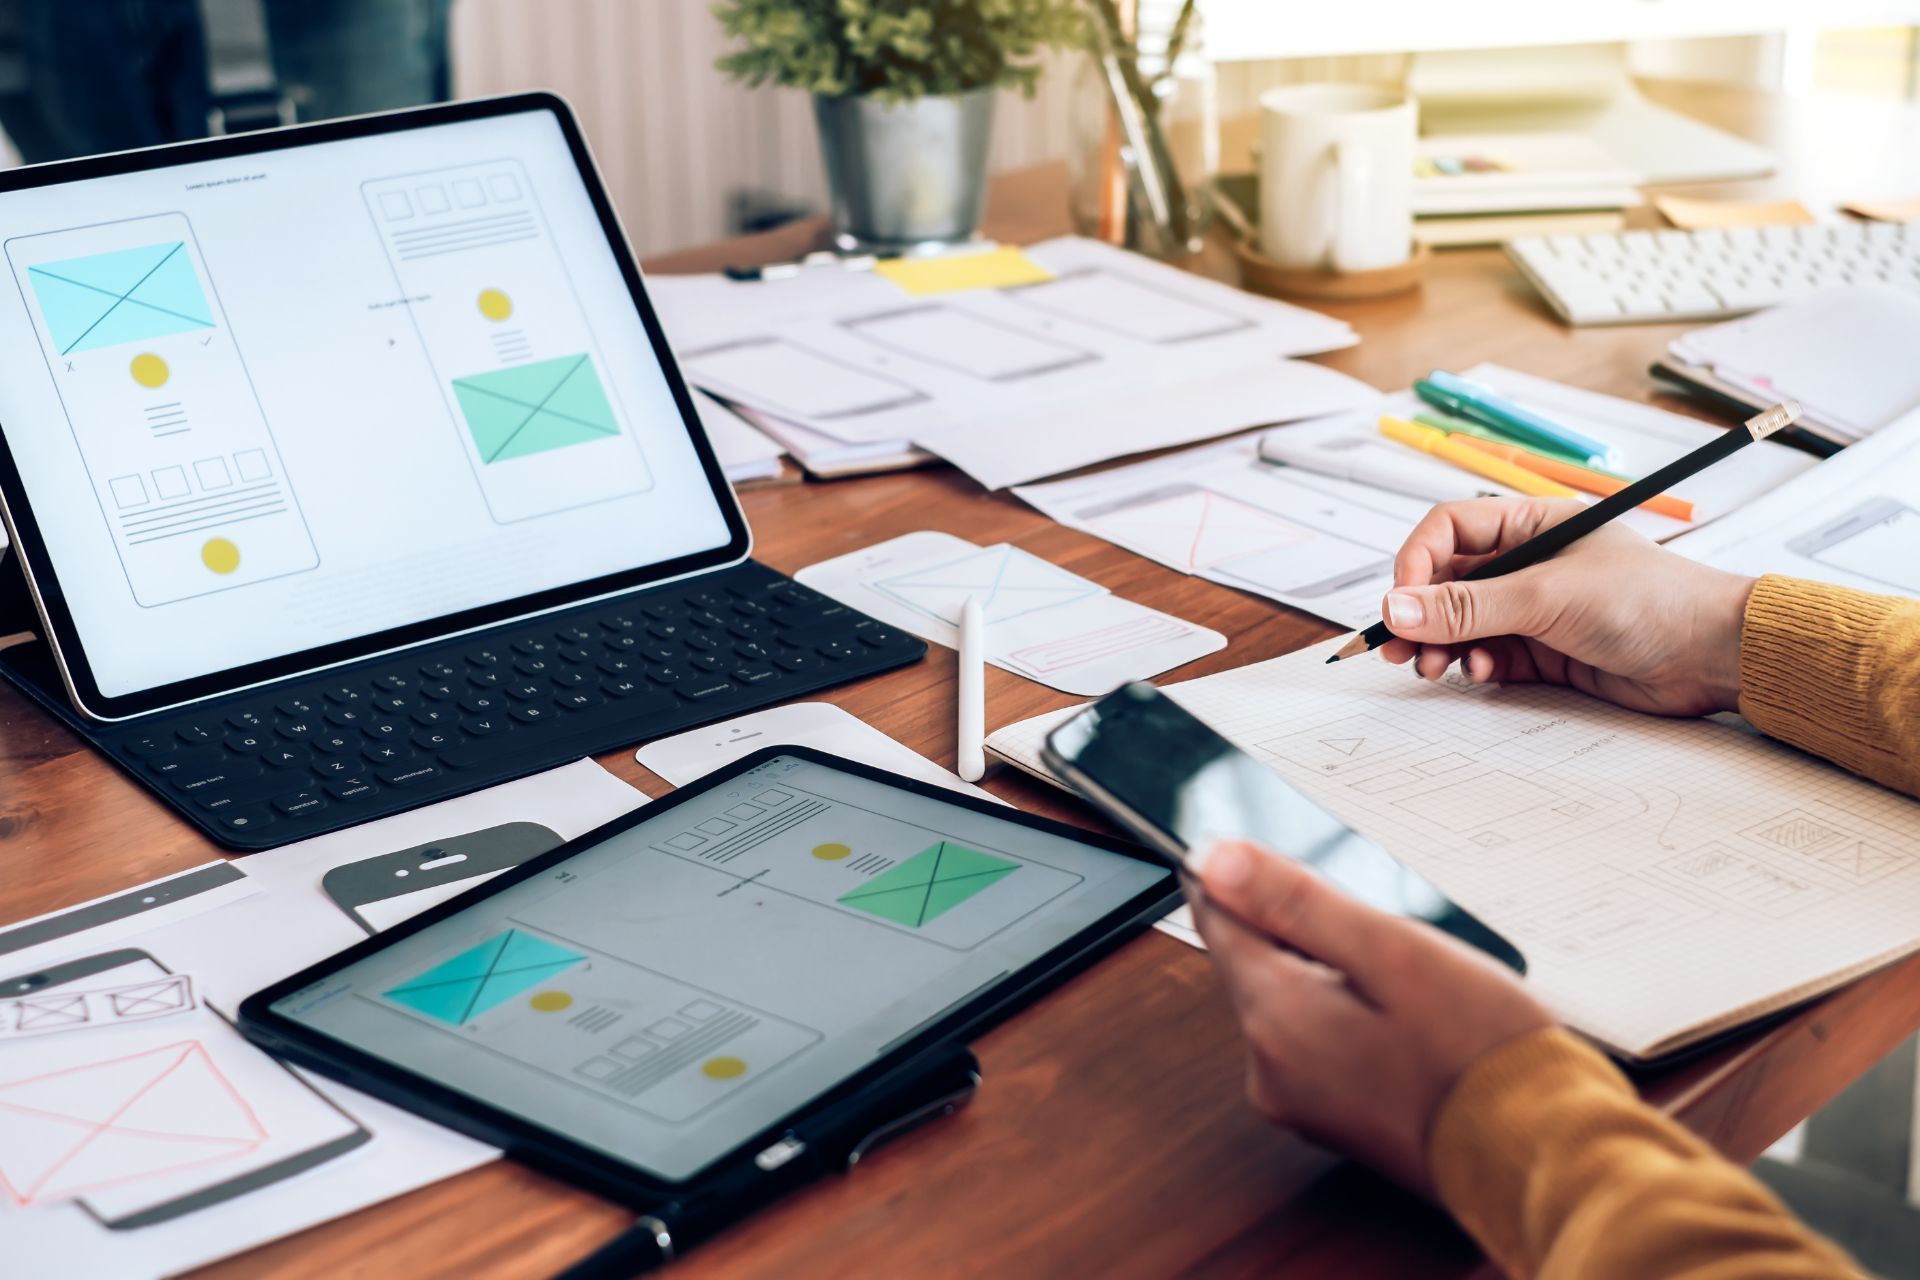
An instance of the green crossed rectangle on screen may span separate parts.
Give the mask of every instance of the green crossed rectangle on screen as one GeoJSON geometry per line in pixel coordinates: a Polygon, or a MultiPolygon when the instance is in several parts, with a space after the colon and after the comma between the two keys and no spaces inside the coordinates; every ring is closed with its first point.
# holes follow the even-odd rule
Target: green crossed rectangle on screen
{"type": "Polygon", "coordinates": [[[1020,869],[1018,863],[943,840],[837,899],[838,903],[907,927],[918,928],[1020,869]]]}

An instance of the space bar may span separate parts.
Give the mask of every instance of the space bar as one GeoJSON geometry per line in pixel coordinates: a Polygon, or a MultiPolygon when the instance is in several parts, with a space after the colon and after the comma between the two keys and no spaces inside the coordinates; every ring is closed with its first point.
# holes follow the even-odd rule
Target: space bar
{"type": "Polygon", "coordinates": [[[558,762],[648,740],[662,732],[683,728],[683,717],[678,714],[647,716],[602,716],[586,724],[563,724],[552,730],[541,728],[519,728],[502,741],[492,738],[466,742],[439,753],[442,762],[455,769],[482,767],[525,753],[558,762]]]}

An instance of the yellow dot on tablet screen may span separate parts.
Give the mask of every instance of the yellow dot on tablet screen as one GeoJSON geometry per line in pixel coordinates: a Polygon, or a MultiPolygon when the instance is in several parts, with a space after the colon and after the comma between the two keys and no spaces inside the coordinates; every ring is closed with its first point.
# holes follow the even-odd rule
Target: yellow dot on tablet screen
{"type": "Polygon", "coordinates": [[[200,553],[202,561],[209,570],[221,575],[233,573],[240,565],[240,552],[236,544],[224,537],[214,537],[204,543],[200,553]]]}
{"type": "Polygon", "coordinates": [[[508,319],[512,315],[513,305],[508,295],[501,290],[489,288],[479,294],[477,300],[478,308],[485,317],[496,322],[508,319]]]}
{"type": "Polygon", "coordinates": [[[529,1000],[529,1005],[538,1012],[558,1012],[571,1006],[575,999],[568,993],[563,991],[545,991],[533,995],[529,1000]]]}
{"type": "Polygon", "coordinates": [[[812,848],[811,853],[814,858],[825,861],[836,861],[844,859],[849,856],[852,851],[850,847],[843,843],[823,843],[812,848]]]}
{"type": "Polygon", "coordinates": [[[131,376],[141,386],[152,389],[158,388],[166,384],[170,376],[170,370],[165,360],[153,353],[142,353],[133,358],[130,365],[131,376]]]}
{"type": "Polygon", "coordinates": [[[718,1056],[702,1062],[700,1070],[709,1078],[716,1080],[726,1080],[738,1078],[747,1071],[747,1065],[742,1059],[732,1056],[718,1056]]]}

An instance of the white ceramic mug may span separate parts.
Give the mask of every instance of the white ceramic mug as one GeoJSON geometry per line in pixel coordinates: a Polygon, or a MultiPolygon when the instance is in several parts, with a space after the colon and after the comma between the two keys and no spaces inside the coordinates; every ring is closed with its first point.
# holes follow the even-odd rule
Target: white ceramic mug
{"type": "Polygon", "coordinates": [[[1395,266],[1408,260],[1412,245],[1412,187],[1418,112],[1414,100],[1397,91],[1357,84],[1309,84],[1276,88],[1261,94],[1260,243],[1262,254],[1285,267],[1357,272],[1395,266]]]}

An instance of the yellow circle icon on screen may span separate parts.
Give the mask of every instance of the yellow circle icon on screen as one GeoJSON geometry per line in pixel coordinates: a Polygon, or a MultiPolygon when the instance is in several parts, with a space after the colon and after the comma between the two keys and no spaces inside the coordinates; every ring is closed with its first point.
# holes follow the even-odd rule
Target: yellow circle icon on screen
{"type": "Polygon", "coordinates": [[[240,565],[240,551],[235,543],[225,537],[214,537],[204,542],[200,554],[204,565],[214,573],[223,575],[233,573],[240,565]]]}
{"type": "Polygon", "coordinates": [[[529,1000],[529,1005],[537,1011],[549,1013],[562,1011],[574,1004],[574,999],[569,993],[562,991],[545,991],[533,995],[529,1000]]]}
{"type": "Polygon", "coordinates": [[[850,855],[852,851],[849,845],[840,842],[818,844],[812,848],[811,853],[814,858],[825,861],[838,861],[844,859],[850,855]]]}
{"type": "Polygon", "coordinates": [[[156,389],[166,384],[170,376],[170,369],[165,360],[153,353],[144,353],[137,355],[130,363],[130,374],[138,384],[149,389],[156,389]]]}
{"type": "Polygon", "coordinates": [[[717,1056],[702,1063],[700,1069],[706,1077],[716,1080],[730,1080],[744,1075],[747,1070],[747,1065],[742,1059],[732,1056],[717,1056]]]}
{"type": "Polygon", "coordinates": [[[512,301],[506,293],[498,289],[489,288],[484,290],[478,295],[477,304],[480,311],[486,318],[497,322],[506,320],[512,315],[513,307],[512,301]]]}

